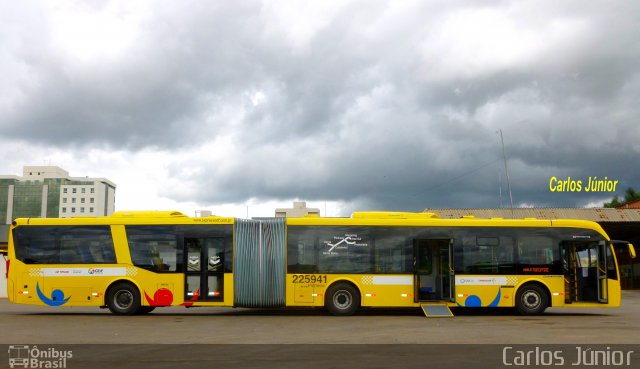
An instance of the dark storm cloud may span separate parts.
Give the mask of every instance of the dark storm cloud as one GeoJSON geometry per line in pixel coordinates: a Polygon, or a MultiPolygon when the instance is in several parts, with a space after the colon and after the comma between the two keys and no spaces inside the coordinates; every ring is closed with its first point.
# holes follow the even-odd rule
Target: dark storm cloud
{"type": "Polygon", "coordinates": [[[216,121],[216,113],[229,94],[241,92],[253,80],[252,64],[247,60],[253,56],[241,53],[253,34],[259,34],[257,24],[252,24],[247,10],[211,6],[175,19],[169,18],[171,9],[156,9],[155,18],[142,25],[138,38],[118,60],[92,60],[89,65],[62,51],[47,46],[52,40],[44,38],[40,47],[31,47],[22,50],[16,55],[28,68],[33,82],[24,87],[24,97],[9,111],[4,114],[3,124],[14,137],[59,146],[80,143],[86,144],[101,143],[115,147],[142,148],[146,146],[166,147],[180,146],[202,136],[202,130],[214,136],[222,122],[216,121]]]}
{"type": "Polygon", "coordinates": [[[343,201],[365,208],[418,210],[438,206],[498,206],[500,179],[505,200],[506,184],[497,129],[503,130],[516,203],[556,206],[575,206],[606,198],[610,194],[549,193],[550,176],[582,178],[605,175],[620,180],[620,186],[638,186],[639,110],[635,98],[640,92],[639,4],[632,3],[524,3],[510,5],[488,1],[402,5],[392,2],[342,5],[306,35],[293,24],[297,17],[274,19],[273,5],[256,2],[229,3],[191,2],[184,6],[161,5],[151,10],[124,56],[86,65],[47,45],[46,31],[39,41],[44,47],[14,48],[11,57],[29,69],[29,83],[17,84],[20,93],[11,107],[0,110],[3,136],[35,143],[63,147],[99,144],[133,151],[151,146],[163,150],[182,150],[227,137],[234,143],[223,164],[219,156],[169,164],[169,172],[181,174],[193,189],[166,189],[164,194],[175,199],[212,204],[290,198],[343,201]],[[504,26],[493,33],[486,31],[497,23],[504,26]]]}

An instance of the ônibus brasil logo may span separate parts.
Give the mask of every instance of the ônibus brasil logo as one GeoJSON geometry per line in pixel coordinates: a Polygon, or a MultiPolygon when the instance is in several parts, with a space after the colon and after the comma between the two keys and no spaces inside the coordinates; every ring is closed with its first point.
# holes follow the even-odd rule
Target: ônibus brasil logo
{"type": "Polygon", "coordinates": [[[67,361],[73,357],[73,354],[71,350],[61,350],[51,347],[43,349],[38,348],[36,345],[9,345],[8,352],[9,366],[12,368],[20,367],[25,368],[67,368],[67,361]]]}

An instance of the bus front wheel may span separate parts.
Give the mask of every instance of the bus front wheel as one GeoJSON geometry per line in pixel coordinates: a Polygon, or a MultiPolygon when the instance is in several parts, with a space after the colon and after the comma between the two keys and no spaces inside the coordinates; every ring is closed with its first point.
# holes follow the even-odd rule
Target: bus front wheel
{"type": "Polygon", "coordinates": [[[118,283],[110,288],[107,294],[107,306],[112,313],[118,315],[131,315],[135,314],[139,311],[141,298],[139,291],[135,286],[129,283],[118,283]]]}
{"type": "Polygon", "coordinates": [[[538,285],[532,284],[521,287],[518,291],[516,297],[516,310],[522,315],[539,315],[543,313],[548,306],[548,298],[544,289],[538,285]]]}
{"type": "Polygon", "coordinates": [[[360,306],[360,294],[357,288],[350,284],[346,283],[338,283],[331,286],[327,292],[325,298],[325,305],[331,314],[339,316],[346,316],[355,314],[360,306]]]}

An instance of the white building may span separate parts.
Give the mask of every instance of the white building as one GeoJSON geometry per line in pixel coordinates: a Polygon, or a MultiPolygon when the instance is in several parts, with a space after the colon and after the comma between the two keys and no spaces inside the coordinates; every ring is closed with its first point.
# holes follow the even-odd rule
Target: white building
{"type": "Polygon", "coordinates": [[[10,224],[13,219],[20,217],[61,217],[84,216],[104,216],[112,214],[115,208],[115,194],[116,184],[104,178],[71,177],[68,172],[61,168],[54,166],[24,166],[22,177],[14,176],[0,176],[0,215],[3,215],[0,224],[10,224]]]}
{"type": "Polygon", "coordinates": [[[306,202],[302,201],[293,201],[293,208],[277,208],[275,211],[275,217],[287,217],[291,218],[298,217],[302,217],[310,215],[320,216],[320,210],[317,208],[306,208],[306,202]]]}

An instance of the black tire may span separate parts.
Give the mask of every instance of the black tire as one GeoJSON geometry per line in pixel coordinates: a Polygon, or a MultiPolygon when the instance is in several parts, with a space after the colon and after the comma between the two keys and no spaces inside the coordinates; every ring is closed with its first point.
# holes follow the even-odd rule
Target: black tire
{"type": "Polygon", "coordinates": [[[137,311],[136,314],[141,315],[147,314],[151,312],[155,309],[155,306],[140,306],[137,311]]]}
{"type": "Polygon", "coordinates": [[[111,287],[108,292],[106,298],[107,299],[106,303],[109,309],[113,314],[120,315],[132,315],[137,313],[141,306],[141,299],[139,291],[133,284],[122,282],[111,287]]]}
{"type": "Polygon", "coordinates": [[[338,316],[346,316],[355,314],[360,307],[361,297],[357,288],[350,284],[346,283],[336,283],[329,288],[325,297],[325,306],[331,314],[338,316]]]}
{"type": "Polygon", "coordinates": [[[533,284],[528,284],[519,289],[516,295],[516,301],[515,303],[517,311],[522,315],[541,315],[546,309],[549,303],[546,291],[540,286],[533,284]]]}

